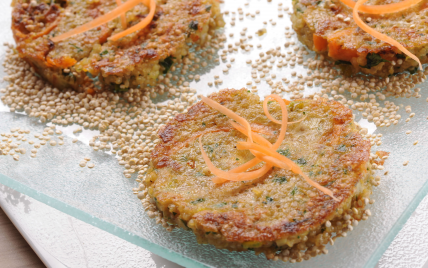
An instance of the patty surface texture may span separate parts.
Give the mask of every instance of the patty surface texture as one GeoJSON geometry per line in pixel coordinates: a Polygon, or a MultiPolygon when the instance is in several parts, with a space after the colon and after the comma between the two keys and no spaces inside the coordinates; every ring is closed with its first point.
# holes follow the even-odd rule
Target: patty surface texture
{"type": "MultiPolygon", "coordinates": [[[[274,168],[264,176],[252,181],[237,182],[229,181],[223,184],[212,183],[213,175],[202,158],[198,140],[201,135],[203,146],[214,165],[223,170],[230,170],[252,159],[252,154],[247,150],[236,150],[237,141],[245,141],[246,137],[232,127],[228,117],[200,102],[191,107],[186,114],[179,114],[159,131],[160,142],[151,153],[151,164],[144,182],[150,198],[169,223],[194,232],[199,242],[212,244],[219,248],[239,251],[250,250],[265,254],[268,258],[273,258],[276,252],[293,249],[292,254],[304,249],[318,254],[317,247],[327,243],[333,233],[340,229],[325,222],[338,220],[354,209],[354,219],[361,220],[364,204],[359,206],[357,201],[368,197],[371,193],[370,143],[362,138],[353,119],[352,111],[336,101],[299,99],[288,104],[289,122],[296,121],[306,116],[303,121],[288,125],[287,134],[278,152],[296,162],[311,179],[332,190],[338,202],[309,185],[303,178],[289,171],[274,168]]],[[[228,89],[212,94],[211,98],[248,120],[253,130],[274,144],[279,134],[280,126],[270,121],[263,112],[262,103],[257,95],[250,93],[245,89],[237,90],[228,89]]],[[[270,113],[280,121],[282,109],[273,101],[268,103],[270,113]]],[[[262,167],[260,162],[254,169],[262,167]]]]}
{"type": "MultiPolygon", "coordinates": [[[[91,88],[97,91],[105,90],[124,91],[129,88],[145,87],[149,84],[153,85],[159,75],[168,71],[175,59],[180,59],[187,54],[191,43],[204,44],[213,30],[224,25],[218,2],[214,0],[157,0],[156,12],[153,20],[147,27],[124,37],[116,41],[110,41],[108,37],[123,31],[119,17],[99,27],[54,44],[50,39],[91,21],[107,13],[117,7],[116,0],[41,0],[33,3],[28,0],[13,0],[12,29],[20,56],[30,63],[37,73],[59,89],[70,88],[80,91],[91,88]]],[[[126,12],[126,17],[128,28],[136,24],[146,17],[149,12],[149,8],[141,4],[126,12]]]]}
{"type": "MultiPolygon", "coordinates": [[[[370,35],[359,28],[353,20],[352,9],[348,7],[338,0],[293,0],[294,12],[292,16],[293,27],[297,34],[300,41],[310,49],[327,55],[334,61],[350,73],[361,72],[383,77],[406,70],[412,72],[417,69],[418,63],[404,54],[397,48],[370,35]]],[[[427,63],[428,45],[428,29],[426,25],[426,18],[428,14],[428,0],[423,0],[418,4],[400,12],[378,15],[360,13],[361,19],[373,29],[394,39],[419,58],[422,63],[427,63]]],[[[383,5],[400,2],[396,0],[370,0],[364,5],[383,5]]]]}

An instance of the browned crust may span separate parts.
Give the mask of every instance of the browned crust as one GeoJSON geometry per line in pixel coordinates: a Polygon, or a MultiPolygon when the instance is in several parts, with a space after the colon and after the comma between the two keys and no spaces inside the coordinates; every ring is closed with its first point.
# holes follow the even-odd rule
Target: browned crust
{"type": "MultiPolygon", "coordinates": [[[[320,146],[327,143],[334,147],[344,143],[350,150],[334,161],[327,167],[329,175],[318,182],[322,185],[328,182],[335,181],[329,188],[333,191],[335,196],[342,201],[336,202],[326,195],[319,195],[311,199],[307,208],[315,216],[294,222],[285,219],[270,226],[258,224],[258,220],[264,212],[261,210],[248,216],[244,211],[233,211],[221,212],[210,210],[203,211],[193,214],[192,219],[196,225],[194,232],[219,232],[223,239],[229,242],[264,241],[274,241],[292,235],[301,233],[319,227],[322,223],[331,218],[337,209],[344,206],[348,206],[355,193],[355,185],[368,175],[368,165],[370,150],[370,142],[363,140],[358,131],[352,130],[353,124],[352,111],[336,101],[328,101],[324,99],[318,100],[297,100],[310,103],[311,110],[329,106],[331,116],[335,124],[333,131],[324,136],[319,142],[320,146]],[[334,169],[344,164],[356,175],[345,183],[341,183],[340,179],[343,173],[334,169]]],[[[172,120],[163,128],[158,133],[162,141],[152,152],[152,163],[154,167],[159,168],[169,167],[173,169],[177,168],[175,161],[166,161],[179,147],[188,145],[188,136],[183,137],[181,131],[186,128],[188,124],[196,121],[201,122],[203,118],[219,113],[203,103],[199,102],[190,108],[187,114],[181,114],[172,120]]],[[[238,94],[246,94],[245,88],[239,91],[228,89],[211,95],[210,98],[224,105],[238,94]]],[[[162,197],[158,196],[158,208],[165,207],[160,203],[172,196],[175,201],[180,202],[180,195],[168,193],[162,197]]],[[[199,131],[191,134],[191,139],[199,137],[204,131],[199,131]]],[[[230,131],[213,127],[206,131],[230,131]]],[[[162,210],[166,215],[171,216],[167,210],[162,210]]],[[[269,176],[267,173],[261,181],[269,176]]]]}

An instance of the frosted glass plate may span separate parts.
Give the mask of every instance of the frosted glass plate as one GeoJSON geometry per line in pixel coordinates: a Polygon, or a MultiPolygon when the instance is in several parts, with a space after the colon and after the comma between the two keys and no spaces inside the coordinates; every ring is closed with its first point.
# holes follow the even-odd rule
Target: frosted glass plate
{"type": "MultiPolygon", "coordinates": [[[[404,118],[398,125],[380,129],[362,119],[360,114],[356,112],[356,121],[368,128],[372,132],[384,134],[383,145],[374,149],[392,152],[390,158],[384,166],[389,173],[375,190],[373,197],[377,202],[370,208],[373,214],[367,221],[362,222],[345,238],[338,239],[334,246],[328,245],[329,254],[296,264],[268,261],[262,256],[255,256],[253,252],[235,253],[216,249],[210,245],[198,245],[192,232],[177,229],[170,233],[147,217],[138,199],[132,193],[131,189],[136,186],[134,179],[126,179],[122,174],[122,168],[111,154],[99,151],[95,153],[88,145],[89,138],[96,132],[86,131],[78,136],[80,142],[72,143],[72,131],[76,126],[61,128],[67,136],[65,145],[55,147],[45,146],[38,150],[38,158],[32,159],[27,152],[17,163],[9,157],[0,157],[0,183],[10,187],[77,218],[100,228],[163,257],[187,267],[329,267],[373,267],[411,214],[428,191],[427,177],[428,171],[427,161],[428,137],[426,102],[426,82],[422,87],[422,99],[390,99],[405,106],[411,104],[416,115],[410,122],[404,124],[404,118]],[[90,157],[96,165],[95,169],[82,168],[77,164],[85,157],[90,157]],[[406,160],[410,161],[406,168],[401,164],[406,160]],[[406,136],[405,131],[412,129],[413,133],[406,136]],[[416,147],[411,144],[416,140],[420,141],[416,147]]],[[[239,32],[246,26],[248,34],[253,36],[253,44],[263,44],[262,50],[255,47],[251,52],[236,52],[232,57],[236,58],[227,76],[223,76],[222,71],[224,66],[212,63],[204,70],[200,81],[191,83],[191,87],[198,89],[198,93],[207,94],[223,88],[242,88],[251,78],[251,67],[245,63],[247,58],[256,59],[261,51],[280,46],[283,51],[292,51],[292,46],[285,48],[284,28],[291,25],[288,14],[277,10],[279,1],[256,0],[250,1],[250,6],[243,6],[248,1],[229,1],[222,5],[222,9],[236,12],[239,5],[243,8],[245,19],[241,21],[236,15],[236,26],[232,27],[228,24],[225,29],[226,35],[233,31],[234,37],[228,39],[227,43],[235,43],[240,37],[239,32]],[[209,87],[206,82],[213,82],[216,74],[222,75],[223,83],[218,87],[209,87]],[[268,32],[260,37],[254,32],[265,26],[268,32]],[[262,12],[254,18],[245,15],[248,11],[253,14],[258,8],[262,12]],[[270,19],[276,20],[276,25],[261,23],[270,19]],[[284,18],[278,18],[277,13],[284,13],[284,18]]],[[[41,133],[46,124],[22,114],[10,113],[8,109],[0,103],[0,132],[9,132],[11,128],[18,127],[29,129],[34,133],[41,133]]],[[[1,1],[0,6],[0,42],[13,41],[10,29],[10,1],[1,1]]],[[[293,80],[289,67],[278,71],[276,67],[272,70],[279,78],[286,77],[293,80]]],[[[267,83],[263,81],[258,85],[260,97],[269,93],[267,83]]],[[[305,95],[320,89],[316,87],[306,89],[305,95]]],[[[0,47],[0,59],[4,60],[5,48],[0,47]]],[[[305,71],[301,65],[293,68],[297,73],[305,71]]],[[[232,15],[225,16],[225,21],[230,22],[232,15]]],[[[403,109],[399,110],[403,118],[407,117],[403,109]]],[[[290,7],[291,1],[283,4],[290,7]]],[[[3,68],[0,75],[4,76],[3,68]]]]}

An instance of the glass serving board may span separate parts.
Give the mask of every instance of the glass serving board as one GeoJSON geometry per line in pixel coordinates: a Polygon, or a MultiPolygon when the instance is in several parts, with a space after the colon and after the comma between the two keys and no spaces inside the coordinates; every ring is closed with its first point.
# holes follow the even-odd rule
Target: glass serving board
{"type": "MultiPolygon", "coordinates": [[[[29,153],[30,147],[27,143],[27,154],[21,156],[19,162],[15,162],[11,157],[0,157],[0,183],[8,186],[70,215],[100,228],[163,257],[187,267],[364,267],[374,267],[395,236],[428,191],[427,176],[428,123],[426,107],[427,83],[420,85],[422,97],[418,99],[390,99],[403,106],[411,104],[416,116],[408,123],[403,122],[406,115],[403,107],[399,112],[403,117],[398,125],[377,129],[375,125],[362,118],[360,112],[355,112],[357,122],[369,129],[369,133],[383,133],[383,142],[382,146],[374,146],[373,150],[380,150],[392,152],[384,167],[390,173],[383,177],[380,186],[375,188],[372,198],[376,200],[375,204],[370,206],[373,215],[366,221],[362,221],[347,237],[336,240],[334,246],[328,245],[329,254],[319,256],[308,261],[294,264],[266,260],[264,256],[255,256],[253,252],[231,252],[216,249],[210,245],[198,245],[193,233],[179,229],[169,232],[146,215],[140,202],[132,192],[132,188],[136,187],[135,176],[129,180],[123,176],[123,170],[113,155],[101,151],[95,152],[88,144],[90,137],[97,132],[85,130],[76,138],[80,140],[76,143],[70,142],[75,137],[72,131],[77,126],[59,127],[66,137],[64,146],[51,147],[47,145],[38,150],[37,158],[31,158],[29,153]],[[94,169],[82,168],[78,164],[85,157],[90,157],[96,165],[94,169]],[[410,161],[406,167],[401,164],[406,160],[410,161]],[[411,135],[404,134],[408,130],[414,131],[411,135]],[[412,145],[415,140],[420,140],[417,146],[412,145]]],[[[252,35],[254,47],[250,52],[233,52],[234,61],[228,75],[223,75],[224,63],[211,62],[201,73],[201,81],[191,82],[190,87],[197,89],[199,94],[206,95],[224,88],[244,88],[247,81],[251,81],[251,66],[245,62],[249,59],[256,60],[260,52],[280,46],[282,51],[292,51],[294,46],[284,47],[284,42],[293,40],[299,44],[294,34],[290,40],[286,38],[284,33],[286,25],[291,27],[289,16],[286,11],[278,11],[278,3],[283,2],[283,8],[287,7],[291,8],[291,1],[241,0],[221,3],[222,11],[236,12],[236,16],[225,15],[226,26],[223,30],[228,36],[227,44],[234,43],[239,40],[242,29],[247,26],[248,35],[252,35]],[[207,86],[208,82],[214,82],[214,75],[220,75],[223,83],[217,86],[207,86]],[[255,31],[266,27],[267,33],[259,37],[255,31]],[[237,12],[239,7],[243,8],[244,19],[240,20],[237,12]],[[234,27],[230,24],[232,17],[236,18],[234,27]],[[255,18],[246,15],[246,13],[256,14],[255,18]],[[261,44],[262,48],[257,48],[255,44],[261,44]],[[234,37],[229,37],[229,33],[234,33],[234,37]],[[278,17],[279,12],[283,14],[282,18],[278,17]],[[277,25],[269,22],[271,18],[277,25]],[[258,16],[255,10],[261,10],[258,16]]],[[[0,103],[0,132],[9,132],[11,128],[18,127],[31,130],[31,135],[42,132],[49,123],[43,123],[22,113],[10,113],[8,108],[0,103]]],[[[13,41],[10,29],[11,8],[9,0],[5,0],[0,2],[0,43],[13,41]]],[[[292,69],[298,73],[307,72],[302,65],[272,70],[279,78],[286,77],[291,80],[296,79],[291,76],[292,69]]],[[[270,89],[263,79],[258,86],[258,94],[262,97],[270,93],[270,89]]],[[[314,86],[305,89],[305,95],[321,89],[314,86]]],[[[4,60],[6,48],[0,47],[0,61],[4,60]]],[[[0,77],[5,75],[2,67],[0,77]]],[[[315,57],[311,52],[307,57],[315,57]]]]}

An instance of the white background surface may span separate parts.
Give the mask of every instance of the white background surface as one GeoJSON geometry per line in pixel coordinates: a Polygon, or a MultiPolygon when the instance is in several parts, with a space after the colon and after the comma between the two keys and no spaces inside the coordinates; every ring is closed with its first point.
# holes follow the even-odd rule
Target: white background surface
{"type": "MultiPolygon", "coordinates": [[[[180,266],[104,231],[81,221],[0,184],[0,205],[42,260],[49,267],[107,267],[176,268],[180,266]]],[[[428,196],[421,203],[387,250],[376,267],[380,268],[392,267],[397,268],[428,268],[428,196]]]]}

